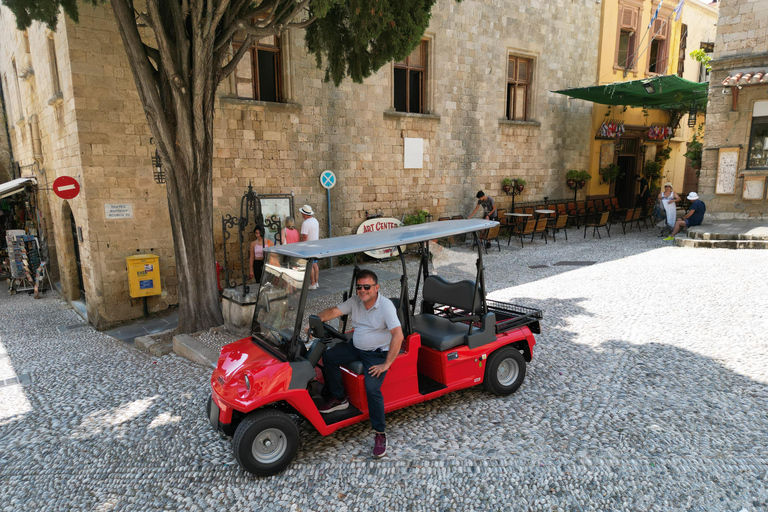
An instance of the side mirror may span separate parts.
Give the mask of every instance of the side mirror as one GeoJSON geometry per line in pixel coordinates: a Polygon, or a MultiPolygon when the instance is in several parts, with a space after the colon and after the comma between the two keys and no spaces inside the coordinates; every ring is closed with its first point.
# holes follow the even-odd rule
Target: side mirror
{"type": "Polygon", "coordinates": [[[325,337],[325,329],[323,323],[320,318],[316,315],[310,315],[308,318],[309,328],[309,332],[312,337],[319,338],[321,339],[325,337]]]}

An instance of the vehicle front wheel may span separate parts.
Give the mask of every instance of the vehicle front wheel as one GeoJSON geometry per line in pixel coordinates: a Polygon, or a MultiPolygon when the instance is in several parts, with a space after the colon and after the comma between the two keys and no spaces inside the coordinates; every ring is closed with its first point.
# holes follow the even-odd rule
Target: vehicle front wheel
{"type": "Polygon", "coordinates": [[[281,411],[274,409],[262,409],[249,414],[239,425],[232,440],[232,444],[235,457],[239,464],[247,471],[258,476],[267,476],[275,474],[285,469],[292,460],[297,452],[299,443],[299,433],[295,424],[288,415],[281,411]]]}
{"type": "Polygon", "coordinates": [[[526,368],[525,360],[522,354],[514,347],[506,346],[492,353],[487,363],[485,373],[483,385],[488,391],[498,395],[508,395],[515,392],[520,386],[525,378],[526,368]]]}

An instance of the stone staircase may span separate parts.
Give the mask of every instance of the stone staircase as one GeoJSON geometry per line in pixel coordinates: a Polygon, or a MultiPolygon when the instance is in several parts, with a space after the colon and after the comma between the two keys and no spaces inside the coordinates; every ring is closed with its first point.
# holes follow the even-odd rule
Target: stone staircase
{"type": "Polygon", "coordinates": [[[673,244],[680,247],[743,249],[768,249],[768,223],[763,222],[737,221],[721,222],[710,224],[704,224],[689,229],[687,235],[678,235],[673,244]]]}

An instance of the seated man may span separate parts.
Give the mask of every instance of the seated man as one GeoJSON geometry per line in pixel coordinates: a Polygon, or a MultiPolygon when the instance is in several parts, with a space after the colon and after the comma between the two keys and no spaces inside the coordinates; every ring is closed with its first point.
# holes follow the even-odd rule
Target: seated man
{"type": "Polygon", "coordinates": [[[318,315],[323,322],[349,314],[354,331],[352,343],[341,343],[326,352],[323,356],[323,366],[324,376],[332,397],[319,411],[324,414],[348,408],[349,404],[344,391],[340,366],[358,360],[363,363],[365,385],[371,423],[375,433],[374,458],[382,457],[386,454],[387,444],[385,430],[384,400],[380,389],[386,374],[398,355],[404,337],[394,304],[387,298],[379,295],[378,279],[375,273],[369,270],[363,270],[358,273],[356,280],[356,295],[335,307],[323,310],[318,315]]]}
{"type": "Polygon", "coordinates": [[[699,199],[699,197],[696,192],[690,192],[687,197],[688,200],[692,202],[689,210],[684,217],[677,219],[671,235],[663,239],[666,240],[673,240],[676,234],[680,232],[683,227],[687,227],[696,226],[701,224],[706,210],[705,203],[699,199]]]}

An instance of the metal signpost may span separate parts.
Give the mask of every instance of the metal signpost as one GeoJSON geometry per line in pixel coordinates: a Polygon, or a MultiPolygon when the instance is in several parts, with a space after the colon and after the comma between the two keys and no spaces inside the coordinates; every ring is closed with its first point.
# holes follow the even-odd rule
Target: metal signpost
{"type": "MultiPolygon", "coordinates": [[[[334,187],[336,183],[336,177],[333,171],[329,170],[326,170],[321,173],[320,178],[320,182],[322,186],[326,189],[327,195],[328,219],[328,233],[329,239],[332,235],[331,227],[331,204],[330,189],[334,187]]],[[[330,259],[330,266],[332,269],[332,259],[330,259]]]]}

